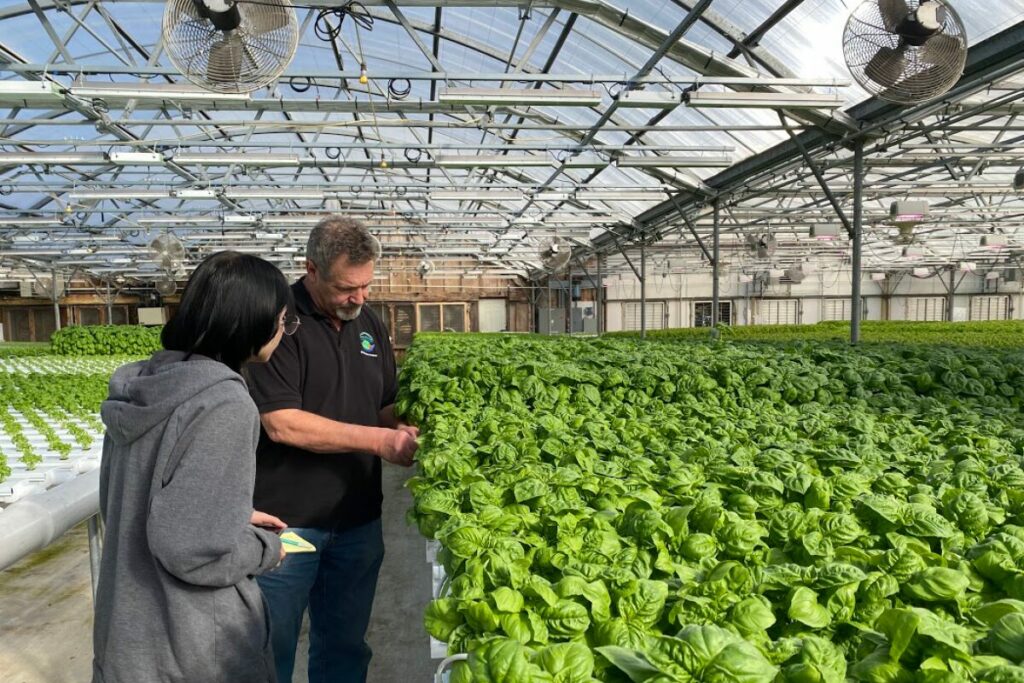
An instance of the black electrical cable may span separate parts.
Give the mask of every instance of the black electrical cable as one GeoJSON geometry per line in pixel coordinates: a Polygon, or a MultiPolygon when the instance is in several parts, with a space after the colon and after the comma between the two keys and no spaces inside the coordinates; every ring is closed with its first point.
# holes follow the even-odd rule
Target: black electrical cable
{"type": "Polygon", "coordinates": [[[5,185],[0,185],[0,196],[8,196],[12,194],[14,190],[13,186],[8,184],[3,184],[5,185]]]}
{"type": "Polygon", "coordinates": [[[325,148],[324,153],[329,159],[335,160],[341,157],[341,149],[338,147],[332,147],[334,146],[325,148]]]}
{"type": "Polygon", "coordinates": [[[404,155],[407,161],[411,163],[418,163],[422,159],[423,153],[422,149],[414,148],[406,148],[404,151],[404,155]]]}
{"type": "Polygon", "coordinates": [[[340,36],[345,17],[350,16],[357,27],[369,31],[373,31],[374,19],[362,3],[351,0],[340,7],[334,8],[324,8],[319,11],[314,22],[314,33],[323,41],[333,41],[340,36]],[[331,21],[332,17],[337,19],[336,25],[331,21]]]}
{"type": "Polygon", "coordinates": [[[389,80],[388,87],[389,96],[394,99],[399,100],[404,100],[411,92],[412,87],[409,79],[403,78],[394,78],[389,80]]]}
{"type": "Polygon", "coordinates": [[[309,90],[313,84],[312,78],[308,76],[302,77],[294,77],[289,78],[288,85],[295,93],[303,93],[309,90]],[[302,85],[298,84],[303,81],[302,85]]]}

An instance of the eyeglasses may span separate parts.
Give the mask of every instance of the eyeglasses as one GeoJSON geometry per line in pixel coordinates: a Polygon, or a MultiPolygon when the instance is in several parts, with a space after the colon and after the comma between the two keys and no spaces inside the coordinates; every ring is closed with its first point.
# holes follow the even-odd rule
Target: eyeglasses
{"type": "Polygon", "coordinates": [[[284,318],[282,322],[284,334],[290,336],[294,334],[298,329],[301,323],[300,318],[296,315],[292,315],[284,318]]]}

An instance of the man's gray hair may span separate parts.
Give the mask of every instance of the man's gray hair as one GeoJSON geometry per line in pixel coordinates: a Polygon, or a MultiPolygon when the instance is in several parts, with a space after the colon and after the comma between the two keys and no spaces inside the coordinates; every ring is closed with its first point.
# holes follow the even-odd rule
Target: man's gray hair
{"type": "Polygon", "coordinates": [[[338,258],[344,256],[351,265],[361,265],[371,261],[378,261],[381,255],[381,247],[379,242],[360,221],[346,217],[331,216],[323,219],[312,229],[307,243],[306,256],[320,272],[327,273],[338,258]]]}

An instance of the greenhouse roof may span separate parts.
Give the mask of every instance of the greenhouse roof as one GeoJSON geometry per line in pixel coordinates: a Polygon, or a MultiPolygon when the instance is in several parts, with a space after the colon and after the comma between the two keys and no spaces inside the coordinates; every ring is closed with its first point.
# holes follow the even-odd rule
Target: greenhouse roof
{"type": "Polygon", "coordinates": [[[843,58],[843,28],[853,4],[839,0],[715,1],[489,0],[372,0],[344,5],[313,0],[295,6],[299,44],[281,79],[246,95],[210,92],[191,85],[171,62],[162,32],[164,3],[103,0],[0,2],[0,279],[21,268],[147,280],[164,275],[146,245],[170,230],[186,245],[186,270],[208,254],[227,247],[260,254],[298,273],[306,234],[325,213],[351,214],[372,224],[388,255],[447,260],[498,276],[536,275],[542,248],[554,236],[570,242],[579,256],[610,253],[609,270],[630,268],[618,251],[640,241],[661,252],[666,269],[705,270],[715,205],[727,262],[740,269],[847,257],[846,232],[813,227],[842,225],[834,205],[851,216],[854,146],[864,148],[865,268],[898,269],[963,262],[1003,263],[1024,252],[1024,197],[1013,188],[1024,137],[1017,115],[1024,110],[1024,2],[952,1],[966,29],[970,51],[963,80],[939,100],[901,107],[875,99],[853,82],[843,58]],[[927,200],[928,217],[910,233],[890,223],[890,205],[897,200],[927,200]],[[767,237],[778,245],[767,260],[750,246],[767,237]]]}

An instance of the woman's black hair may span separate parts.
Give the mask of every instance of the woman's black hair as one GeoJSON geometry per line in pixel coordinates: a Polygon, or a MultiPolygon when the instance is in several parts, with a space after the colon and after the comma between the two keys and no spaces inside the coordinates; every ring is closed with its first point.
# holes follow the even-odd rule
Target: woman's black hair
{"type": "Polygon", "coordinates": [[[185,352],[189,355],[199,354],[222,362],[236,372],[277,334],[281,309],[292,309],[294,304],[291,290],[283,274],[272,264],[256,256],[230,251],[223,251],[210,256],[197,267],[186,285],[178,310],[162,331],[161,341],[165,349],[185,352]]]}

